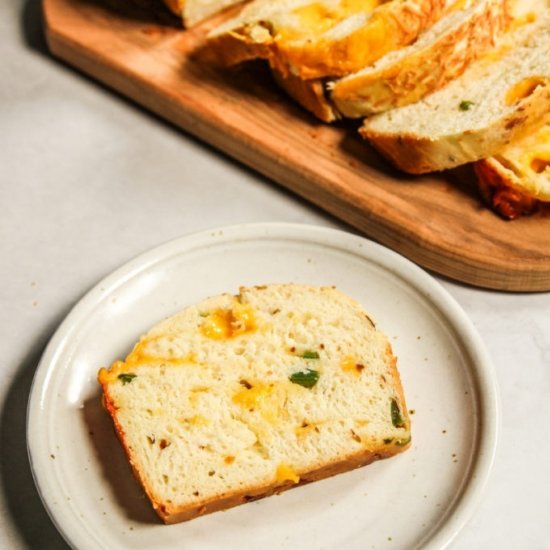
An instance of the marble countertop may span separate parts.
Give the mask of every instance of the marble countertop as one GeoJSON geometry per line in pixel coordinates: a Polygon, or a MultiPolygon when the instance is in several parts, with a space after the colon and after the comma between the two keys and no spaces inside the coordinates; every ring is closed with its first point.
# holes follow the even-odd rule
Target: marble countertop
{"type": "MultiPolygon", "coordinates": [[[[0,4],[0,205],[0,283],[2,314],[0,328],[0,448],[0,548],[67,548],[41,504],[32,476],[25,441],[26,407],[33,375],[45,345],[69,310],[97,281],[134,256],[172,238],[212,227],[245,222],[276,221],[305,223],[354,231],[340,222],[48,56],[41,30],[40,7],[36,1],[14,0],[0,4]]],[[[526,548],[532,550],[550,548],[550,436],[547,419],[550,415],[550,293],[510,294],[472,288],[435,276],[463,308],[480,333],[494,362],[501,394],[502,410],[501,439],[493,471],[479,509],[450,546],[453,550],[526,548]]]]}

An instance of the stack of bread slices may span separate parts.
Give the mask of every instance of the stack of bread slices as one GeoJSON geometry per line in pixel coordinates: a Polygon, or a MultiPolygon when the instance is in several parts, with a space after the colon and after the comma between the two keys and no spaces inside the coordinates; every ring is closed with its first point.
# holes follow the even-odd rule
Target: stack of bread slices
{"type": "Polygon", "coordinates": [[[253,0],[209,32],[207,47],[224,66],[231,66],[255,59],[266,59],[277,83],[295,100],[321,120],[329,123],[342,118],[364,119],[359,131],[363,138],[402,171],[418,174],[445,170],[473,162],[483,194],[494,209],[508,219],[534,211],[540,202],[550,202],[550,158],[548,141],[550,118],[550,0],[281,0],[253,0]]]}

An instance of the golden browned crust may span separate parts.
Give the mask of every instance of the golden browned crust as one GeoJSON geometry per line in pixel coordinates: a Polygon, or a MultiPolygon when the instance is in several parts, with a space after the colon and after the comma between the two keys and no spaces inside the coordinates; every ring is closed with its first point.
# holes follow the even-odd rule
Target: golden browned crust
{"type": "Polygon", "coordinates": [[[546,79],[546,84],[537,87],[532,94],[516,103],[513,110],[488,127],[436,138],[420,136],[413,133],[378,132],[370,127],[368,119],[359,131],[362,136],[385,157],[401,170],[413,174],[420,174],[444,170],[492,156],[501,148],[531,131],[535,131],[548,121],[550,114],[550,79],[546,79]]]}
{"type": "Polygon", "coordinates": [[[397,64],[389,65],[386,69],[336,81],[333,86],[331,98],[340,112],[346,117],[360,117],[416,102],[426,95],[441,88],[447,83],[461,75],[471,62],[495,44],[496,38],[509,26],[511,19],[507,2],[500,3],[487,3],[484,10],[476,14],[429,48],[420,49],[404,58],[397,64]]]}
{"type": "Polygon", "coordinates": [[[305,81],[298,77],[290,74],[282,75],[278,70],[271,70],[277,84],[288,93],[288,95],[298,102],[303,107],[309,111],[322,121],[329,123],[339,119],[337,113],[325,95],[324,85],[322,79],[317,79],[305,81]]]}

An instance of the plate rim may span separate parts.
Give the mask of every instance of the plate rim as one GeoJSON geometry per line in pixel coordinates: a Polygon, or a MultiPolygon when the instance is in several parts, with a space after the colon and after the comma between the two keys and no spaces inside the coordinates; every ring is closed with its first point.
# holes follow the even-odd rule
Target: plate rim
{"type": "Polygon", "coordinates": [[[209,244],[232,244],[239,241],[270,239],[295,241],[331,247],[353,253],[365,260],[382,266],[405,280],[450,322],[454,333],[461,343],[467,342],[471,365],[468,370],[473,377],[480,411],[478,439],[478,451],[469,468],[468,481],[447,515],[442,518],[422,547],[428,550],[437,550],[447,548],[471,518],[479,505],[485,491],[496,456],[501,432],[501,405],[497,377],[491,358],[479,333],[466,313],[454,297],[430,274],[407,258],[383,245],[349,231],[311,224],[282,222],[253,222],[214,227],[182,235],[145,250],[120,265],[98,281],[77,300],[54,331],[43,352],[35,370],[28,398],[26,421],[26,440],[29,463],[34,483],[46,512],[60,534],[70,547],[76,547],[55,510],[50,504],[43,477],[47,468],[37,467],[39,450],[44,444],[33,434],[40,433],[41,417],[41,406],[58,350],[64,348],[72,333],[80,324],[73,321],[89,308],[90,312],[109,296],[112,290],[169,258],[209,244]]]}

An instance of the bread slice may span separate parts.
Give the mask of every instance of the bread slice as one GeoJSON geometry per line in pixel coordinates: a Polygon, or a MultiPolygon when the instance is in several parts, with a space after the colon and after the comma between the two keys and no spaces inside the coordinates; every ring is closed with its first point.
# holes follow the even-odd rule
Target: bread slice
{"type": "Polygon", "coordinates": [[[318,78],[342,76],[363,68],[389,52],[413,42],[421,32],[440,17],[446,5],[446,0],[284,0],[277,2],[270,0],[255,0],[243,9],[238,16],[217,27],[209,35],[210,48],[216,51],[221,62],[228,66],[255,58],[267,59],[271,67],[284,78],[291,74],[305,80],[318,78]]]}
{"type": "Polygon", "coordinates": [[[181,18],[185,27],[191,27],[231,6],[241,2],[244,0],[163,0],[167,7],[176,15],[181,18]]]}
{"type": "Polygon", "coordinates": [[[500,215],[508,219],[513,219],[519,216],[533,213],[538,207],[540,202],[550,203],[550,123],[545,125],[536,132],[514,142],[501,150],[494,156],[478,161],[474,166],[477,176],[480,189],[486,200],[500,215]]]}
{"type": "Polygon", "coordinates": [[[98,376],[106,406],[134,472],[163,522],[170,523],[183,521],[355,468],[404,451],[410,445],[410,422],[396,363],[389,341],[359,304],[332,287],[285,284],[241,288],[237,296],[226,294],[207,299],[158,324],[142,337],[124,361],[116,361],[109,370],[101,369],[98,376]]]}
{"type": "Polygon", "coordinates": [[[550,115],[550,16],[547,10],[534,22],[524,24],[505,37],[495,49],[471,65],[462,75],[442,89],[426,97],[422,101],[373,116],[365,121],[360,132],[371,144],[403,171],[416,174],[443,170],[491,156],[514,140],[542,126],[550,115]]]}
{"type": "Polygon", "coordinates": [[[373,65],[329,84],[330,96],[339,112],[347,117],[354,118],[366,116],[415,102],[461,75],[473,59],[495,45],[496,39],[505,31],[511,20],[509,0],[477,0],[451,10],[432,27],[426,31],[411,45],[386,55],[373,65]]]}

